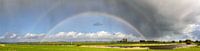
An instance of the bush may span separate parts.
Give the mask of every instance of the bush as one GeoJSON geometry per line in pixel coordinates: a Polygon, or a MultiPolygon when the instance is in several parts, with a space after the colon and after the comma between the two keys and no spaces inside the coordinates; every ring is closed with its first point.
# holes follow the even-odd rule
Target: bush
{"type": "Polygon", "coordinates": [[[78,46],[82,46],[79,44],[75,45],[78,46]]]}

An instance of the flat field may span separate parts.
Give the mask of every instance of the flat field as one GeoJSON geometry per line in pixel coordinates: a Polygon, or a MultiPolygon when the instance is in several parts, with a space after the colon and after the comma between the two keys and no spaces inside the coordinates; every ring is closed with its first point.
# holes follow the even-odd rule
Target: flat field
{"type": "MultiPolygon", "coordinates": [[[[84,47],[73,45],[26,45],[12,44],[6,44],[2,46],[0,46],[0,51],[200,51],[200,47],[198,46],[185,48],[171,49],[159,50],[145,49],[127,49],[113,48],[100,48],[88,47],[84,47]]],[[[117,44],[117,46],[119,45],[121,44],[117,44]]],[[[129,45],[133,45],[135,44],[131,44],[129,45]]],[[[144,46],[144,44],[141,45],[144,46]]],[[[122,43],[121,45],[123,45],[122,43]]],[[[127,43],[126,45],[128,45],[127,43]]],[[[138,43],[137,45],[139,45],[138,43]]],[[[90,44],[89,46],[91,46],[90,44]]]]}

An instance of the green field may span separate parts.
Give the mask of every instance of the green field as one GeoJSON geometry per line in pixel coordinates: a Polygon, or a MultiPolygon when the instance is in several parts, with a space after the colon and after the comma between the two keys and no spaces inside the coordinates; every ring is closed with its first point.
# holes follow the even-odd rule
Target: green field
{"type": "Polygon", "coordinates": [[[6,46],[1,46],[0,49],[0,51],[200,51],[200,47],[196,46],[198,47],[183,48],[173,49],[169,50],[171,49],[167,50],[153,50],[147,49],[149,50],[145,49],[126,49],[112,48],[98,48],[86,47],[82,47],[74,45],[23,45],[9,44],[4,45],[6,46]]]}
{"type": "MultiPolygon", "coordinates": [[[[70,46],[71,45],[66,46],[68,45],[64,46],[60,45],[59,46],[53,45],[7,45],[3,47],[0,47],[0,51],[130,51],[132,50],[118,49],[104,48],[94,48],[84,47],[80,47],[72,45],[70,46]]],[[[140,51],[144,51],[142,50],[137,50],[140,51]]]]}

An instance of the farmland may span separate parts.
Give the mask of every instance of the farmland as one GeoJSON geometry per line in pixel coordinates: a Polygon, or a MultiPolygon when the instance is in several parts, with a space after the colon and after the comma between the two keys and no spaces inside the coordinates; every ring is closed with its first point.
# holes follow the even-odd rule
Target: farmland
{"type": "MultiPolygon", "coordinates": [[[[90,47],[84,47],[87,46],[155,46],[170,45],[171,43],[163,44],[145,44],[139,43],[135,44],[127,43],[128,44],[124,43],[110,43],[100,42],[102,43],[96,42],[96,43],[94,42],[90,43],[92,42],[83,43],[79,42],[73,43],[67,43],[63,42],[61,43],[51,42],[51,44],[49,43],[21,43],[23,44],[19,43],[5,44],[1,44],[0,49],[0,51],[198,51],[200,50],[200,46],[196,46],[183,48],[169,49],[154,49],[142,48],[144,49],[137,48],[139,49],[135,48],[106,48],[90,47]]],[[[177,43],[173,43],[174,44],[179,44],[177,43]]]]}

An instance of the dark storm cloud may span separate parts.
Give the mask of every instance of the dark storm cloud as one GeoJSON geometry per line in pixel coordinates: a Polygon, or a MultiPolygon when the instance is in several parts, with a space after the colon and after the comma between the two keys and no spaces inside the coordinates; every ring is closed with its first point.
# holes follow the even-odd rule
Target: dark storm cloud
{"type": "MultiPolygon", "coordinates": [[[[199,18],[199,4],[197,3],[200,3],[198,0],[47,0],[19,0],[15,1],[11,0],[0,0],[4,3],[0,3],[0,5],[7,6],[9,7],[0,8],[0,10],[5,9],[11,10],[11,12],[8,11],[7,13],[14,13],[21,10],[21,9],[28,10],[34,10],[38,11],[43,10],[49,10],[47,14],[46,12],[46,19],[49,19],[52,25],[53,26],[60,21],[58,20],[62,20],[65,18],[75,15],[86,12],[95,12],[106,13],[117,16],[127,21],[133,26],[139,30],[147,39],[156,39],[165,36],[170,35],[183,34],[183,29],[184,31],[186,27],[191,24],[195,24],[198,22],[199,18]],[[55,5],[54,7],[50,7],[53,5],[55,5]]],[[[103,24],[96,23],[98,24],[93,24],[97,26],[102,25],[103,24]]],[[[45,18],[41,18],[44,19],[45,19],[45,18]]]]}
{"type": "Polygon", "coordinates": [[[148,0],[150,1],[142,0],[88,0],[79,2],[78,0],[74,0],[76,1],[72,1],[72,3],[73,7],[68,7],[71,8],[77,8],[73,10],[75,11],[70,11],[73,12],[75,16],[77,13],[92,12],[100,12],[118,16],[132,24],[132,26],[136,27],[147,39],[156,39],[164,36],[169,35],[183,34],[183,32],[188,25],[191,24],[195,24],[198,22],[199,16],[198,18],[199,13],[198,12],[199,4],[193,4],[200,2],[196,0],[181,0],[183,1],[173,0],[164,1],[156,0],[148,0]]]}
{"type": "MultiPolygon", "coordinates": [[[[198,21],[199,23],[199,9],[198,11],[200,4],[194,4],[200,2],[196,0],[181,0],[183,1],[175,0],[162,0],[164,1],[156,0],[150,0],[146,1],[142,0],[137,0],[135,4],[134,4],[129,1],[129,2],[132,7],[133,5],[137,8],[138,8],[137,10],[140,15],[136,14],[138,15],[135,16],[139,21],[132,22],[134,26],[140,30],[140,32],[144,34],[148,39],[156,39],[165,36],[169,35],[184,34],[183,32],[185,32],[190,31],[192,29],[188,29],[187,31],[184,30],[187,29],[188,25],[193,24],[197,24],[198,21]]],[[[134,12],[132,13],[136,13],[138,12],[134,12]]]]}

